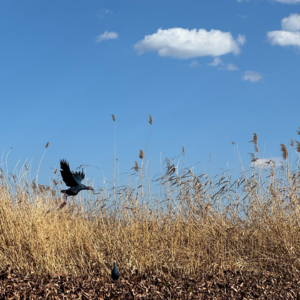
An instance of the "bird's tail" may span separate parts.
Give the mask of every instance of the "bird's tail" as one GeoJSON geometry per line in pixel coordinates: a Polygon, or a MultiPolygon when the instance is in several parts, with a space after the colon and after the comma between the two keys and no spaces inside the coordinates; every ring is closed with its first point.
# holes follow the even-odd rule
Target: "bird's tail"
{"type": "Polygon", "coordinates": [[[60,190],[62,191],[60,192],[65,194],[67,191],[68,190],[60,190]]]}

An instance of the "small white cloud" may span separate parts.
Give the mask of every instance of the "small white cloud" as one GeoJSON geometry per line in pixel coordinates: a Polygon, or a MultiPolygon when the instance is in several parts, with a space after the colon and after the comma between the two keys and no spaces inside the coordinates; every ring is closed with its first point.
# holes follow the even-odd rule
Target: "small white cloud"
{"type": "Polygon", "coordinates": [[[217,66],[221,64],[222,62],[222,61],[219,57],[215,57],[212,62],[207,65],[212,66],[217,66]]]}
{"type": "Polygon", "coordinates": [[[290,14],[289,17],[284,18],[281,22],[281,26],[282,30],[287,31],[299,31],[300,29],[300,15],[298,14],[290,14]]]}
{"type": "Polygon", "coordinates": [[[219,66],[218,70],[219,69],[220,70],[233,71],[238,70],[238,67],[231,63],[227,64],[222,62],[222,60],[218,57],[216,57],[212,62],[207,65],[212,66],[219,66]]]}
{"type": "Polygon", "coordinates": [[[96,38],[96,42],[100,42],[106,40],[113,39],[117,39],[118,37],[118,33],[114,32],[110,32],[106,31],[104,33],[100,35],[96,38]]]}
{"type": "Polygon", "coordinates": [[[260,72],[252,71],[247,71],[243,73],[242,79],[245,81],[256,82],[262,79],[263,78],[262,74],[258,73],[260,72]]]}
{"type": "Polygon", "coordinates": [[[235,65],[231,63],[227,64],[224,64],[224,67],[221,69],[229,71],[234,71],[238,70],[238,67],[235,65]]]}
{"type": "Polygon", "coordinates": [[[193,60],[189,65],[189,67],[194,68],[200,67],[200,65],[197,61],[193,60]]]}
{"type": "Polygon", "coordinates": [[[245,35],[241,35],[239,34],[236,41],[237,41],[238,44],[242,46],[243,45],[246,43],[246,36],[245,35]]]}
{"type": "Polygon", "coordinates": [[[219,56],[231,53],[238,55],[241,52],[240,47],[245,41],[245,36],[239,35],[236,41],[229,32],[223,32],[219,30],[213,30],[207,31],[204,29],[194,29],[190,30],[181,28],[171,28],[166,30],[160,29],[155,33],[146,36],[134,45],[135,49],[141,54],[147,51],[156,51],[159,56],[166,57],[168,56],[181,59],[185,59],[203,56],[219,56]]]}
{"type": "Polygon", "coordinates": [[[275,158],[270,158],[266,159],[266,158],[261,159],[257,159],[256,161],[251,163],[250,166],[254,168],[265,168],[280,167],[280,166],[283,162],[281,158],[279,157],[273,157],[275,158]]]}

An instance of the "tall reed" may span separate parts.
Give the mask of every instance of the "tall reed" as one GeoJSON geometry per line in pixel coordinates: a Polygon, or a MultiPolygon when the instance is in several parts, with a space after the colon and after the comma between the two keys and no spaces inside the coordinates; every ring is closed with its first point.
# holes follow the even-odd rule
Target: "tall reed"
{"type": "MultiPolygon", "coordinates": [[[[298,165],[283,164],[279,166],[266,162],[263,167],[243,170],[235,180],[228,170],[213,177],[206,174],[197,174],[188,166],[175,160],[166,159],[161,172],[153,178],[146,178],[153,185],[144,194],[145,203],[141,202],[141,194],[138,186],[116,187],[118,197],[111,196],[110,188],[104,185],[98,195],[84,193],[70,201],[64,210],[58,211],[60,203],[60,187],[58,173],[54,174],[52,182],[47,186],[28,181],[28,167],[24,164],[17,175],[9,175],[0,168],[0,268],[4,268],[8,265],[20,271],[38,274],[101,274],[108,277],[112,260],[117,259],[121,274],[139,272],[162,274],[168,276],[172,274],[192,275],[198,273],[205,275],[212,271],[218,272],[222,270],[259,271],[267,271],[279,274],[287,271],[296,273],[300,268],[299,254],[300,244],[300,206],[299,202],[300,182],[298,165]],[[115,206],[119,210],[116,216],[115,206]]],[[[139,166],[136,161],[134,176],[138,176],[139,166]]],[[[285,148],[281,147],[286,160],[285,148]]]]}

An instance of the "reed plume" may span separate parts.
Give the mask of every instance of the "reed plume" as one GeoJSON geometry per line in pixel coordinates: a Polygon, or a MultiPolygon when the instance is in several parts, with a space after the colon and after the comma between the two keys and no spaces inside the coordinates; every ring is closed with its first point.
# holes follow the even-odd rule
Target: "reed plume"
{"type": "Polygon", "coordinates": [[[137,161],[135,161],[134,171],[135,170],[137,173],[139,170],[139,166],[137,161]]]}
{"type": "Polygon", "coordinates": [[[282,157],[286,160],[288,157],[288,152],[286,146],[284,144],[280,144],[281,148],[280,148],[282,153],[282,157]]]}
{"type": "Polygon", "coordinates": [[[258,138],[256,133],[254,133],[253,136],[253,140],[249,141],[252,142],[254,144],[255,148],[255,152],[259,152],[258,145],[258,138]]]}
{"type": "Polygon", "coordinates": [[[141,159],[145,158],[144,157],[144,153],[143,150],[140,150],[139,157],[141,159]]]}
{"type": "Polygon", "coordinates": [[[296,145],[297,143],[296,150],[299,154],[300,152],[300,142],[296,140],[296,145]]]}

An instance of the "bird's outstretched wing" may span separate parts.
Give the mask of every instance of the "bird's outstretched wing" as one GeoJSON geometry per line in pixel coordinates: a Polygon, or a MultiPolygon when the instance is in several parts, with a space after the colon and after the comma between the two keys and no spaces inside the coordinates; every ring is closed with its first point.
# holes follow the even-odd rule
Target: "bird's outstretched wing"
{"type": "Polygon", "coordinates": [[[66,160],[62,159],[60,162],[61,171],[61,175],[63,180],[68,187],[74,187],[78,185],[78,183],[74,177],[70,169],[68,162],[66,160]]]}
{"type": "Polygon", "coordinates": [[[74,178],[77,182],[79,185],[84,178],[85,178],[85,175],[82,170],[80,173],[80,171],[78,172],[72,172],[74,178]]]}

